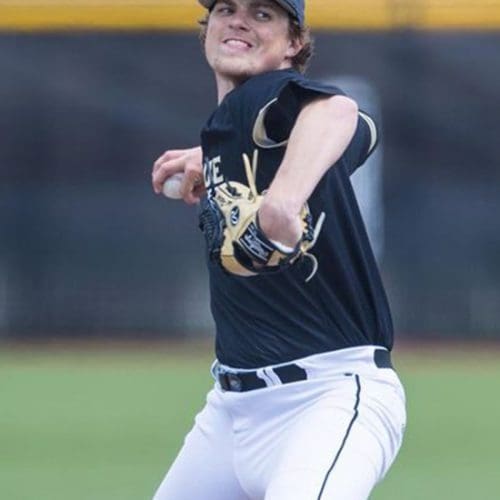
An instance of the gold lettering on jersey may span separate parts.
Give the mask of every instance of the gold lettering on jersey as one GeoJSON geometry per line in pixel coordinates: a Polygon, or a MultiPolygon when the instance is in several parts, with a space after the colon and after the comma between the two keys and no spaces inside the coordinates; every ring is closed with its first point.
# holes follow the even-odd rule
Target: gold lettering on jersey
{"type": "Polygon", "coordinates": [[[221,158],[222,157],[218,156],[212,159],[205,159],[204,161],[203,168],[204,180],[206,188],[214,187],[224,182],[224,177],[221,172],[221,158]]]}

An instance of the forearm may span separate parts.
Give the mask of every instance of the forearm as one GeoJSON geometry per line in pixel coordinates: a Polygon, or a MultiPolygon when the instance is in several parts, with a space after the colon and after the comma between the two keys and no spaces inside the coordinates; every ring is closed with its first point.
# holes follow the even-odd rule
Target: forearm
{"type": "Polygon", "coordinates": [[[310,196],[322,177],[331,166],[338,161],[348,146],[355,132],[358,116],[358,109],[355,102],[343,96],[335,96],[313,101],[303,108],[291,133],[284,158],[266,195],[259,211],[259,219],[261,227],[270,238],[291,245],[299,235],[297,220],[301,208],[310,196]]]}

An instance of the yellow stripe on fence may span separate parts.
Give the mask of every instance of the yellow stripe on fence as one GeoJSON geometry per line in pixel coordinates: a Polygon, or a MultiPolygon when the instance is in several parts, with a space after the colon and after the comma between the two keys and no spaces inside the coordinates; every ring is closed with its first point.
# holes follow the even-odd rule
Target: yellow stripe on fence
{"type": "Polygon", "coordinates": [[[422,13],[421,25],[427,28],[434,29],[443,27],[451,29],[481,29],[498,30],[500,27],[500,2],[497,0],[470,0],[469,2],[448,0],[434,1],[427,0],[426,4],[428,4],[422,13]]]}
{"type": "Polygon", "coordinates": [[[149,29],[188,30],[196,29],[198,19],[203,15],[204,9],[195,2],[181,1],[137,1],[104,0],[99,2],[90,0],[56,0],[41,2],[25,0],[0,1],[0,29],[36,31],[73,29],[94,30],[118,30],[122,29],[133,30],[149,29]]]}
{"type": "MultiPolygon", "coordinates": [[[[110,30],[119,29],[135,30],[152,29],[179,30],[193,30],[197,28],[197,20],[203,15],[204,9],[199,6],[197,0],[0,0],[0,30],[35,31],[73,29],[110,30]]],[[[500,0],[306,0],[308,24],[313,28],[344,30],[387,30],[404,28],[427,29],[458,29],[471,30],[500,29],[500,0]]]]}

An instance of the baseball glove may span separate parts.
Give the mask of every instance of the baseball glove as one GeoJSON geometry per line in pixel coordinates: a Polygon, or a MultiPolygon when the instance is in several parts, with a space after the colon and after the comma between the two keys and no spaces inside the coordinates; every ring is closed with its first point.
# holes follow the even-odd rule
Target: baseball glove
{"type": "Polygon", "coordinates": [[[251,165],[247,155],[243,153],[243,158],[248,184],[229,181],[209,189],[208,197],[200,214],[200,227],[204,233],[207,244],[210,260],[217,263],[229,273],[241,276],[249,276],[280,271],[290,266],[302,256],[308,256],[313,262],[313,269],[306,281],[312,278],[317,268],[317,262],[314,256],[308,253],[315,243],[324,220],[324,212],[318,219],[316,227],[313,226],[313,219],[307,204],[303,205],[300,215],[303,229],[301,238],[294,248],[290,248],[268,239],[259,226],[258,211],[265,193],[258,194],[255,181],[259,151],[255,149],[251,165]]]}

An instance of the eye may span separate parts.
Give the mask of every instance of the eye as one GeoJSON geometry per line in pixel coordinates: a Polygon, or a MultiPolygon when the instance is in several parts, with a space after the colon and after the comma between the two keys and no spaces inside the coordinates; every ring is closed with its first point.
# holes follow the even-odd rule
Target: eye
{"type": "Polygon", "coordinates": [[[225,15],[233,13],[234,9],[230,6],[227,4],[221,3],[223,4],[220,4],[214,9],[216,13],[223,15],[225,15]]]}
{"type": "Polygon", "coordinates": [[[258,9],[256,12],[256,18],[263,21],[266,21],[271,19],[271,14],[268,10],[262,9],[258,9]]]}

